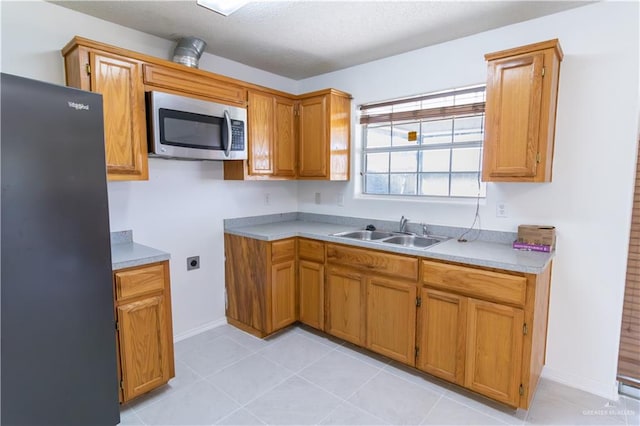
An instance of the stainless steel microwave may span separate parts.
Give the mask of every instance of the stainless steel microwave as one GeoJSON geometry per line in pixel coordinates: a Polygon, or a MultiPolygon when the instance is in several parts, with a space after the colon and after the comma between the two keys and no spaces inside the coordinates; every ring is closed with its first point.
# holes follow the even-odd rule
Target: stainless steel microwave
{"type": "Polygon", "coordinates": [[[147,107],[149,131],[149,151],[152,156],[171,158],[207,160],[236,160],[247,159],[247,110],[242,108],[165,93],[152,91],[147,93],[147,107]]]}

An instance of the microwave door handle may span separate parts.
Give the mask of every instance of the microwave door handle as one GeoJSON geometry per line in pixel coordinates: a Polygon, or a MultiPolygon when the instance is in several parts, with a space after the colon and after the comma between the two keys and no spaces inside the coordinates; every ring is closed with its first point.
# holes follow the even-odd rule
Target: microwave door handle
{"type": "Polygon", "coordinates": [[[231,149],[232,143],[232,129],[230,116],[228,111],[226,109],[224,112],[224,117],[226,128],[226,137],[223,141],[225,153],[225,157],[229,157],[231,149]]]}

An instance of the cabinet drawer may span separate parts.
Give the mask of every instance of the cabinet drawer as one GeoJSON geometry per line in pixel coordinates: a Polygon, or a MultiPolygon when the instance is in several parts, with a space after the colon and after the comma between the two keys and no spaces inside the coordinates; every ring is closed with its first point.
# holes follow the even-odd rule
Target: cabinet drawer
{"type": "Polygon", "coordinates": [[[272,262],[276,263],[280,261],[287,260],[295,257],[295,239],[286,239],[288,240],[275,241],[271,243],[271,258],[272,262]]]}
{"type": "Polygon", "coordinates": [[[116,300],[120,300],[157,291],[162,291],[164,288],[164,265],[158,264],[152,266],[124,271],[115,273],[116,293],[116,300]]]}
{"type": "Polygon", "coordinates": [[[144,83],[158,87],[169,89],[206,97],[215,98],[221,100],[231,101],[236,104],[246,105],[246,90],[238,86],[209,77],[195,74],[194,70],[183,71],[160,67],[148,64],[144,64],[144,83]]]}
{"type": "Polygon", "coordinates": [[[324,262],[324,243],[318,241],[303,239],[299,239],[298,244],[298,253],[300,258],[310,260],[316,261],[321,263],[324,262]]]}
{"type": "Polygon", "coordinates": [[[360,268],[370,271],[393,275],[395,277],[408,279],[414,281],[418,279],[418,262],[417,258],[380,252],[372,250],[354,248],[330,244],[327,247],[327,261],[331,263],[340,264],[351,267],[360,268]]]}
{"type": "Polygon", "coordinates": [[[524,305],[526,292],[526,278],[517,276],[467,267],[446,264],[424,260],[422,260],[422,282],[431,286],[453,291],[469,296],[517,305],[524,305]]]}

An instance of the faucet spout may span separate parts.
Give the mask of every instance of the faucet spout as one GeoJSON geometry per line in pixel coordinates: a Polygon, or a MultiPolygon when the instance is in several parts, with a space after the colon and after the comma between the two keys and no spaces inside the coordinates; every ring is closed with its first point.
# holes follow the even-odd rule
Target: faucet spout
{"type": "Polygon", "coordinates": [[[399,223],[399,232],[400,232],[404,233],[406,228],[407,223],[409,220],[409,219],[402,216],[399,223]]]}

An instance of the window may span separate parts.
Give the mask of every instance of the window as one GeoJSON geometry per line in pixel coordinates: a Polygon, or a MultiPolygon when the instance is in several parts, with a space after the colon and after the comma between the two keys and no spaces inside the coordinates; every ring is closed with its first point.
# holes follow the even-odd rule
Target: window
{"type": "Polygon", "coordinates": [[[486,185],[480,181],[480,174],[484,126],[485,86],[483,85],[376,103],[362,105],[360,122],[363,126],[363,193],[371,194],[418,196],[467,197],[486,196],[486,185]]]}

